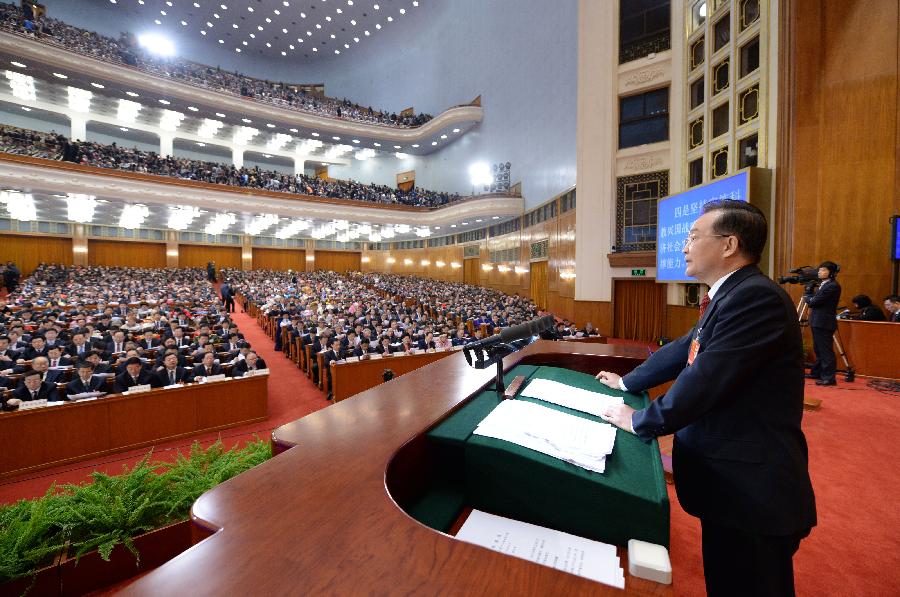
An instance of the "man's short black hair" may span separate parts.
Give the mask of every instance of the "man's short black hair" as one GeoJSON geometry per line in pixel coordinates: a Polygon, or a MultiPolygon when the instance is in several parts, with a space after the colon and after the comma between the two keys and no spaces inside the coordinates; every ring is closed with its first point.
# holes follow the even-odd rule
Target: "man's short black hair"
{"type": "Polygon", "coordinates": [[[900,295],[894,294],[885,297],[883,300],[894,302],[900,302],[900,295]]]}
{"type": "Polygon", "coordinates": [[[23,375],[23,380],[36,375],[41,377],[42,373],[36,370],[32,369],[25,371],[23,375]]]}
{"type": "Polygon", "coordinates": [[[76,366],[77,369],[83,369],[88,368],[92,370],[94,369],[94,364],[89,361],[79,361],[76,366]]]}
{"type": "Polygon", "coordinates": [[[718,235],[737,236],[740,250],[755,263],[759,263],[768,235],[768,228],[765,216],[760,209],[747,202],[728,199],[710,201],[703,206],[703,213],[720,212],[713,226],[713,232],[718,235]]]}
{"type": "Polygon", "coordinates": [[[140,358],[136,356],[131,356],[133,357],[128,358],[125,365],[142,364],[141,360],[140,358]]]}

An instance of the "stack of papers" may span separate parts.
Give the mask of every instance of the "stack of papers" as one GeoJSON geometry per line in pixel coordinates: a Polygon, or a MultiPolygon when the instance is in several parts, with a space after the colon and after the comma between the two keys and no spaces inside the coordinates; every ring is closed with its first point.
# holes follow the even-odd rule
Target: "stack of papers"
{"type": "Polygon", "coordinates": [[[521,393],[521,395],[538,399],[572,409],[588,413],[599,417],[608,406],[625,404],[622,397],[617,397],[597,392],[590,391],[547,379],[536,379],[531,381],[521,393]]]}
{"type": "Polygon", "coordinates": [[[504,400],[475,429],[474,434],[507,441],[565,461],[590,471],[601,473],[605,472],[605,459],[613,450],[617,428],[605,423],[592,421],[532,403],[518,400],[504,400]]]}
{"type": "Polygon", "coordinates": [[[479,511],[474,509],[457,534],[457,539],[478,545],[499,552],[620,588],[624,590],[624,573],[615,546],[527,523],[513,520],[479,511]]]}

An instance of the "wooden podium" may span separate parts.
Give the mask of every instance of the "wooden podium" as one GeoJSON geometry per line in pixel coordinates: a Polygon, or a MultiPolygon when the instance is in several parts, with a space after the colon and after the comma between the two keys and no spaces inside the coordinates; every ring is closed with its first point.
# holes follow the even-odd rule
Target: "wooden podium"
{"type": "MultiPolygon", "coordinates": [[[[455,354],[274,430],[272,445],[283,453],[207,492],[194,503],[191,516],[203,541],[123,589],[127,595],[166,595],[188,591],[196,595],[299,594],[367,594],[604,595],[621,593],[618,589],[460,541],[415,521],[396,504],[422,480],[420,472],[427,455],[421,450],[423,434],[492,382],[495,369],[475,370],[466,364],[463,354],[455,354]]],[[[505,369],[518,364],[552,365],[592,374],[602,369],[625,373],[647,358],[645,349],[600,344],[539,341],[504,359],[505,369]]],[[[671,587],[628,576],[625,550],[620,549],[626,580],[626,592],[641,595],[671,595],[671,587]]]]}

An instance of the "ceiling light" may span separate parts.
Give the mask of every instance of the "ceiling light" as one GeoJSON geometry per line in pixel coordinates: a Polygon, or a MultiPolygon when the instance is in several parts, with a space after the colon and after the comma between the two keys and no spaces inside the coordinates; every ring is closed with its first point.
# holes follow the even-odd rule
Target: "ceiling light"
{"type": "Polygon", "coordinates": [[[262,154],[264,158],[268,158],[267,159],[272,157],[272,155],[268,154],[262,154]]]}
{"type": "Polygon", "coordinates": [[[236,223],[236,216],[232,213],[218,213],[213,215],[210,221],[205,228],[205,234],[217,235],[221,234],[228,228],[236,223]]]}
{"type": "Polygon", "coordinates": [[[162,10],[160,10],[160,14],[163,16],[166,16],[167,15],[166,11],[162,10]]]}
{"type": "Polygon", "coordinates": [[[55,72],[54,71],[53,76],[54,76],[61,79],[67,79],[68,77],[67,75],[55,72]]]}
{"type": "Polygon", "coordinates": [[[162,24],[160,20],[158,19],[156,19],[154,20],[155,24],[160,25],[162,24]]]}
{"type": "Polygon", "coordinates": [[[452,224],[451,223],[450,228],[456,228],[457,226],[456,224],[452,224]]]}
{"type": "Polygon", "coordinates": [[[271,18],[267,17],[266,17],[265,21],[268,23],[271,23],[272,22],[271,18]]]}
{"type": "Polygon", "coordinates": [[[445,134],[444,134],[439,137],[442,139],[447,139],[447,135],[445,134]]]}
{"type": "Polygon", "coordinates": [[[282,13],[277,9],[276,9],[272,11],[275,13],[273,14],[279,15],[282,13]]]}
{"type": "Polygon", "coordinates": [[[398,149],[398,150],[402,148],[400,147],[402,146],[397,145],[393,146],[395,148],[393,149],[398,149]]]}
{"type": "Polygon", "coordinates": [[[281,51],[281,55],[283,56],[286,56],[286,51],[281,51]]]}
{"type": "Polygon", "coordinates": [[[271,43],[267,42],[266,45],[266,47],[271,48],[271,43]]]}
{"type": "Polygon", "coordinates": [[[298,133],[298,129],[294,128],[290,128],[289,131],[294,133],[298,133]]]}
{"type": "Polygon", "coordinates": [[[417,0],[414,0],[412,3],[412,4],[414,7],[418,7],[419,4],[417,0]]]}
{"type": "Polygon", "coordinates": [[[351,19],[350,24],[351,22],[351,25],[355,26],[357,24],[356,21],[356,20],[351,19]]]}
{"type": "Polygon", "coordinates": [[[197,135],[202,138],[211,139],[216,136],[219,130],[223,127],[223,123],[220,121],[209,119],[204,119],[197,132],[197,135]]]}
{"type": "Polygon", "coordinates": [[[248,7],[248,12],[252,12],[251,13],[254,11],[253,7],[249,6],[248,7]]]}
{"type": "Polygon", "coordinates": [[[139,44],[150,52],[162,56],[173,56],[175,53],[175,45],[167,38],[158,34],[148,33],[150,34],[143,34],[138,36],[138,40],[139,44]]]}
{"type": "Polygon", "coordinates": [[[317,23],[315,26],[317,29],[321,29],[321,25],[317,23]]]}
{"type": "Polygon", "coordinates": [[[405,14],[405,9],[401,8],[399,11],[401,15],[405,14]]]}
{"type": "Polygon", "coordinates": [[[233,142],[237,145],[243,146],[247,144],[248,141],[258,134],[258,130],[251,127],[242,126],[235,130],[233,138],[233,142]]]}
{"type": "Polygon", "coordinates": [[[432,146],[436,146],[438,144],[437,141],[433,141],[431,144],[432,146]]]}
{"type": "Polygon", "coordinates": [[[225,114],[216,112],[215,115],[220,118],[225,118],[226,116],[225,114]]]}
{"type": "Polygon", "coordinates": [[[74,87],[68,87],[68,105],[71,110],[84,113],[89,112],[92,96],[92,92],[74,87]]]}
{"type": "Polygon", "coordinates": [[[476,224],[477,223],[481,223],[482,221],[482,219],[475,219],[476,224]]]}
{"type": "Polygon", "coordinates": [[[204,30],[201,30],[200,33],[205,36],[208,33],[204,30]]]}
{"type": "Polygon", "coordinates": [[[119,127],[120,130],[124,132],[129,132],[129,129],[125,127],[119,127]]]}
{"type": "Polygon", "coordinates": [[[158,102],[164,105],[170,105],[171,103],[170,101],[163,99],[159,99],[158,102]]]}
{"type": "MultiPolygon", "coordinates": [[[[250,33],[249,35],[251,39],[255,39],[255,37],[256,37],[254,33],[250,33]]],[[[242,42],[246,45],[247,44],[246,40],[245,42],[242,42]]]]}
{"type": "Polygon", "coordinates": [[[283,28],[282,31],[283,33],[287,33],[289,31],[285,28],[283,28]]]}
{"type": "Polygon", "coordinates": [[[353,0],[347,0],[347,4],[350,6],[353,6],[353,0]]]}
{"type": "Polygon", "coordinates": [[[94,212],[98,202],[94,196],[81,194],[68,193],[66,198],[68,215],[67,216],[69,221],[80,223],[87,223],[93,221],[94,212]]]}
{"type": "Polygon", "coordinates": [[[397,158],[403,160],[408,158],[408,154],[400,152],[396,152],[395,155],[397,158]]]}
{"type": "Polygon", "coordinates": [[[364,35],[366,36],[370,36],[370,33],[367,29],[365,32],[364,30],[364,35]]]}
{"type": "Polygon", "coordinates": [[[200,147],[205,147],[206,145],[206,143],[200,142],[196,142],[195,144],[200,147]]]}
{"type": "Polygon", "coordinates": [[[373,141],[373,146],[376,147],[380,147],[381,145],[380,143],[374,142],[373,141]]]}
{"type": "Polygon", "coordinates": [[[130,96],[133,97],[139,97],[139,94],[131,91],[126,91],[125,93],[130,96]]]}
{"type": "Polygon", "coordinates": [[[187,26],[188,24],[187,22],[182,20],[181,22],[180,20],[181,25],[183,26],[187,26]]]}
{"type": "MultiPolygon", "coordinates": [[[[394,19],[390,16],[388,16],[387,19],[388,22],[392,22],[393,20],[394,19]]],[[[376,27],[378,28],[377,24],[376,27]]]]}
{"type": "Polygon", "coordinates": [[[251,123],[252,121],[251,119],[245,118],[240,119],[245,123],[251,123]]]}
{"type": "Polygon", "coordinates": [[[24,111],[29,112],[33,109],[27,106],[21,106],[21,109],[24,111]]]}
{"type": "Polygon", "coordinates": [[[211,22],[207,22],[206,24],[208,27],[213,28],[214,26],[211,22]]]}
{"type": "Polygon", "coordinates": [[[361,142],[357,139],[353,139],[352,142],[355,144],[357,144],[361,142]]]}
{"type": "Polygon", "coordinates": [[[167,131],[176,131],[181,122],[185,117],[184,113],[163,109],[159,124],[160,128],[167,131]]]}
{"type": "Polygon", "coordinates": [[[439,230],[442,228],[439,226],[435,226],[435,228],[434,226],[435,230],[439,230]]]}
{"type": "Polygon", "coordinates": [[[341,139],[339,136],[333,136],[332,139],[338,141],[341,139]]]}
{"type": "Polygon", "coordinates": [[[381,29],[381,25],[377,23],[376,22],[375,28],[379,30],[381,29]]]}
{"type": "Polygon", "coordinates": [[[419,144],[412,144],[411,147],[416,148],[420,147],[419,146],[419,144]]]}
{"type": "Polygon", "coordinates": [[[344,46],[347,49],[349,49],[350,46],[348,46],[350,45],[345,43],[344,46]]]}
{"type": "Polygon", "coordinates": [[[269,128],[274,128],[277,126],[271,123],[267,123],[266,126],[269,128]]]}
{"type": "Polygon", "coordinates": [[[220,6],[223,10],[227,10],[229,8],[224,4],[220,4],[220,6]]]}
{"type": "Polygon", "coordinates": [[[381,7],[377,4],[374,4],[373,8],[376,10],[379,10],[380,8],[381,7]]]}
{"type": "Polygon", "coordinates": [[[135,123],[138,114],[142,107],[139,103],[128,100],[120,99],[118,102],[118,108],[117,117],[119,121],[126,123],[135,123]]]}
{"type": "Polygon", "coordinates": [[[331,34],[330,37],[331,39],[335,39],[336,38],[335,34],[331,34]]]}
{"type": "Polygon", "coordinates": [[[200,215],[200,210],[192,206],[171,206],[167,225],[170,229],[177,230],[183,230],[187,228],[195,218],[200,215]]]}
{"type": "Polygon", "coordinates": [[[100,83],[92,82],[91,85],[92,86],[99,89],[103,89],[106,87],[100,83]]]}
{"type": "Polygon", "coordinates": [[[330,16],[327,16],[325,17],[326,21],[331,22],[331,20],[332,20],[330,16]]]}
{"type": "Polygon", "coordinates": [[[320,135],[319,133],[315,132],[311,133],[311,135],[315,137],[319,137],[320,135]]]}
{"type": "Polygon", "coordinates": [[[310,222],[305,220],[294,220],[274,233],[275,237],[281,239],[286,239],[294,236],[301,231],[308,229],[310,226],[310,222]]]}
{"type": "Polygon", "coordinates": [[[342,14],[342,9],[338,8],[336,10],[337,14],[342,14]]]}
{"type": "Polygon", "coordinates": [[[133,229],[139,228],[149,214],[149,210],[146,205],[138,204],[126,204],[123,209],[118,225],[120,228],[133,229]]]}
{"type": "Polygon", "coordinates": [[[354,42],[359,43],[359,38],[357,37],[355,37],[353,38],[354,42]]]}
{"type": "Polygon", "coordinates": [[[296,49],[295,48],[295,46],[293,45],[289,45],[289,48],[292,50],[296,49]]]}
{"type": "Polygon", "coordinates": [[[501,217],[497,216],[493,216],[492,219],[495,220],[499,219],[501,217]]]}
{"type": "Polygon", "coordinates": [[[405,234],[409,232],[410,232],[411,228],[409,225],[405,224],[400,224],[395,226],[395,229],[397,233],[401,234],[405,234]]]}
{"type": "Polygon", "coordinates": [[[263,231],[278,223],[279,217],[274,214],[262,214],[255,217],[245,228],[245,233],[253,236],[258,235],[263,231]]]}
{"type": "Polygon", "coordinates": [[[24,194],[17,191],[2,191],[0,194],[0,202],[5,204],[11,218],[20,221],[32,221],[36,219],[36,208],[32,194],[24,194]]]}
{"type": "Polygon", "coordinates": [[[20,62],[14,61],[9,62],[14,66],[17,67],[22,68],[26,68],[26,65],[20,62]]]}
{"type": "Polygon", "coordinates": [[[240,27],[235,23],[233,23],[232,26],[234,29],[238,29],[240,27]]]}
{"type": "Polygon", "coordinates": [[[193,5],[195,8],[199,8],[200,6],[200,4],[196,2],[194,2],[193,5]]]}
{"type": "Polygon", "coordinates": [[[459,133],[460,131],[460,129],[458,128],[454,128],[452,132],[455,133],[459,133]]]}
{"type": "Polygon", "coordinates": [[[7,70],[5,74],[9,82],[13,96],[28,101],[36,101],[36,91],[33,77],[19,72],[7,70]]]}
{"type": "Polygon", "coordinates": [[[462,222],[462,225],[465,226],[469,224],[468,222],[462,222]]]}
{"type": "Polygon", "coordinates": [[[306,19],[306,14],[303,12],[300,13],[301,17],[302,18],[306,19]]]}
{"type": "Polygon", "coordinates": [[[196,107],[192,106],[188,106],[187,109],[193,112],[196,112],[200,110],[196,107]]]}
{"type": "Polygon", "coordinates": [[[224,40],[223,39],[220,39],[219,38],[218,43],[223,44],[224,44],[224,40]]]}

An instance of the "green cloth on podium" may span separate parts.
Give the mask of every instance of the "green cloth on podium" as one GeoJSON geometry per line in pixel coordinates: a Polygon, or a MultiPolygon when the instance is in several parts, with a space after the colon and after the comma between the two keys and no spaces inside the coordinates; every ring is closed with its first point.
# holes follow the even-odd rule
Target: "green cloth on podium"
{"type": "MultiPolygon", "coordinates": [[[[618,430],[613,453],[607,457],[605,474],[595,473],[549,456],[505,441],[472,434],[476,426],[498,404],[495,392],[487,391],[476,397],[462,409],[429,433],[429,438],[437,441],[454,442],[465,436],[465,501],[468,506],[503,516],[618,545],[625,545],[633,538],[669,547],[669,504],[657,441],[646,444],[630,433],[618,430]]],[[[627,404],[637,409],[644,408],[649,402],[648,396],[625,393],[607,388],[588,375],[561,368],[522,366],[511,370],[506,377],[510,382],[515,375],[525,375],[529,380],[542,378],[597,392],[622,396],[627,404]]],[[[597,417],[531,398],[516,398],[599,422],[597,417]]]]}

